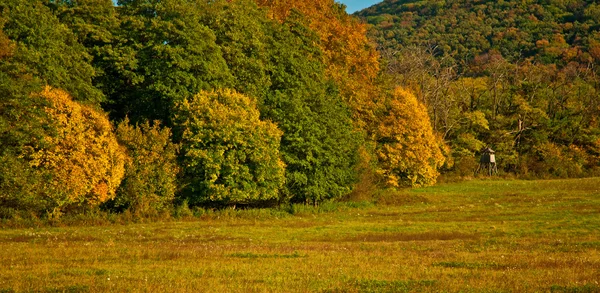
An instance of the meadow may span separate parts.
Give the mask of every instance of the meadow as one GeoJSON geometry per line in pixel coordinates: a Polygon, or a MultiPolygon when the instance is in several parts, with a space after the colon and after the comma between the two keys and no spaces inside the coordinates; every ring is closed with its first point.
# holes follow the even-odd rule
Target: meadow
{"type": "Polygon", "coordinates": [[[83,222],[34,228],[11,228],[5,225],[0,232],[0,292],[600,292],[600,178],[538,181],[477,180],[409,190],[380,192],[374,201],[326,203],[316,207],[297,205],[273,209],[205,211],[199,209],[196,214],[167,222],[87,225],[83,222]]]}

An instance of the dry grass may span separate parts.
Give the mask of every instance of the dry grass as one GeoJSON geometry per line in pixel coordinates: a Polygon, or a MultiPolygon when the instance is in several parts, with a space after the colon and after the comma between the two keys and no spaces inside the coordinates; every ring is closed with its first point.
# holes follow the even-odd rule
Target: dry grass
{"type": "Polygon", "coordinates": [[[228,211],[206,215],[195,221],[80,227],[57,227],[26,229],[5,229],[0,231],[0,292],[600,292],[600,178],[550,181],[475,181],[400,192],[398,201],[386,194],[386,203],[355,205],[347,203],[314,208],[295,207],[286,214],[279,211],[228,211]]]}

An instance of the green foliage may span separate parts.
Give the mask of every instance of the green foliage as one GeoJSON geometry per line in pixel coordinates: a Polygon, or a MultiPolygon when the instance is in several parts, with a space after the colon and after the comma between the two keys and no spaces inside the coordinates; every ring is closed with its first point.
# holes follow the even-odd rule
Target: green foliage
{"type": "Polygon", "coordinates": [[[107,94],[108,102],[104,105],[112,117],[121,119],[128,116],[134,123],[158,119],[170,127],[175,104],[189,98],[199,91],[232,85],[232,77],[219,49],[215,42],[215,34],[201,23],[202,9],[188,2],[171,0],[163,1],[121,1],[119,7],[109,7],[106,1],[94,6],[94,0],[72,2],[59,6],[58,10],[64,22],[73,26],[94,58],[93,65],[103,74],[95,80],[95,85],[107,94]]]}
{"type": "Polygon", "coordinates": [[[213,203],[229,205],[244,204],[260,204],[268,201],[277,202],[280,198],[279,190],[283,187],[285,164],[280,160],[279,146],[282,133],[273,122],[260,120],[260,115],[255,100],[231,90],[219,90],[212,92],[201,92],[192,98],[184,101],[178,106],[177,127],[182,134],[182,162],[185,185],[183,194],[190,204],[213,203]]]}
{"type": "Polygon", "coordinates": [[[69,27],[77,37],[80,44],[83,45],[87,53],[91,56],[90,63],[94,68],[96,73],[92,80],[95,87],[103,91],[104,95],[114,97],[115,93],[110,90],[119,90],[118,85],[122,84],[122,80],[118,80],[119,74],[117,69],[123,69],[125,66],[133,64],[135,60],[132,55],[133,52],[123,45],[119,37],[120,33],[121,19],[118,12],[112,0],[52,0],[48,5],[54,12],[63,24],[69,27]]]}
{"type": "Polygon", "coordinates": [[[271,78],[269,71],[271,64],[269,58],[269,40],[272,36],[270,28],[272,21],[267,18],[263,10],[258,9],[254,1],[245,0],[233,1],[219,0],[207,2],[200,1],[194,5],[200,5],[202,23],[212,30],[216,38],[216,43],[219,47],[231,73],[234,77],[234,88],[239,92],[249,96],[259,98],[265,96],[271,84],[271,78]]]}
{"type": "Polygon", "coordinates": [[[42,107],[47,103],[41,98],[29,98],[20,92],[32,89],[29,85],[13,79],[7,79],[4,74],[0,72],[0,181],[0,218],[9,218],[24,210],[26,213],[41,214],[47,205],[43,198],[38,197],[39,191],[44,189],[44,178],[51,178],[52,174],[45,170],[36,170],[29,167],[28,160],[24,157],[26,148],[30,147],[43,140],[46,130],[44,125],[48,118],[42,107]]]}
{"type": "Polygon", "coordinates": [[[466,61],[491,50],[496,50],[511,61],[532,57],[536,60],[548,64],[566,64],[571,61],[586,62],[589,56],[586,52],[589,47],[589,40],[598,40],[589,33],[593,27],[597,27],[599,18],[596,17],[597,5],[591,1],[578,0],[574,1],[474,1],[470,0],[444,1],[402,0],[393,2],[385,1],[357,13],[375,27],[371,34],[383,47],[396,49],[412,45],[437,47],[439,55],[447,56],[458,62],[466,61]]]}
{"type": "MultiPolygon", "coordinates": [[[[284,201],[314,203],[343,198],[352,191],[362,171],[362,181],[375,185],[374,164],[386,165],[385,159],[376,160],[372,153],[380,146],[372,135],[367,137],[368,124],[377,122],[377,109],[384,90],[375,80],[379,66],[374,48],[365,38],[366,26],[344,13],[343,7],[331,0],[319,2],[278,1],[122,0],[116,5],[110,0],[34,0],[20,1],[10,0],[0,6],[0,88],[7,91],[0,125],[6,146],[3,162],[26,173],[2,174],[2,183],[18,191],[10,195],[37,200],[44,193],[49,202],[32,209],[41,215],[49,206],[56,207],[56,215],[69,210],[92,208],[111,200],[106,206],[137,216],[157,215],[168,209],[176,198],[185,215],[184,201],[195,209],[200,205],[264,205],[284,201]],[[130,157],[123,172],[123,150],[115,143],[111,125],[97,107],[99,103],[114,121],[131,120],[120,124],[116,132],[130,157]],[[46,85],[52,86],[39,95],[28,96],[46,85]],[[80,101],[89,101],[89,107],[71,101],[69,95],[80,101]],[[124,173],[125,178],[115,199],[115,189],[124,173]],[[182,186],[177,186],[177,170],[182,170],[182,186]],[[44,187],[50,178],[56,182],[54,189],[44,187]],[[180,144],[181,151],[175,164],[176,148],[180,144]],[[359,167],[359,146],[363,162],[359,167]]],[[[427,184],[433,181],[440,163],[438,144],[434,143],[432,157],[427,155],[422,163],[404,165],[401,178],[427,184]]],[[[474,129],[491,130],[484,110],[465,116],[474,129]]],[[[408,119],[387,115],[386,120],[404,131],[417,133],[408,119]]]]}
{"type": "Polygon", "coordinates": [[[171,142],[171,132],[169,128],[161,128],[157,121],[152,127],[148,122],[135,126],[129,125],[129,120],[125,119],[117,127],[116,134],[120,144],[126,147],[129,158],[126,164],[124,178],[118,190],[115,199],[106,205],[118,210],[129,210],[133,215],[140,216],[156,215],[171,210],[177,189],[177,177],[179,170],[177,162],[177,146],[171,142]]]}
{"type": "Polygon", "coordinates": [[[272,65],[271,79],[272,83],[269,94],[264,98],[260,106],[263,116],[272,120],[283,130],[281,146],[282,157],[287,166],[286,173],[286,193],[294,202],[318,202],[328,199],[339,198],[349,193],[356,178],[355,167],[358,161],[357,150],[361,137],[354,131],[348,106],[343,103],[335,85],[326,78],[320,49],[314,45],[318,41],[313,33],[302,23],[303,19],[300,14],[288,18],[282,26],[274,27],[270,56],[272,65]]]}
{"type": "Polygon", "coordinates": [[[95,102],[101,102],[104,98],[103,93],[92,85],[92,78],[96,75],[93,67],[89,64],[90,58],[85,49],[77,40],[70,28],[61,24],[59,20],[48,7],[44,6],[41,1],[31,0],[8,0],[0,3],[0,17],[6,20],[3,30],[7,37],[18,45],[11,57],[0,60],[0,70],[15,76],[38,78],[48,84],[57,88],[62,88],[69,92],[77,100],[95,102]]]}

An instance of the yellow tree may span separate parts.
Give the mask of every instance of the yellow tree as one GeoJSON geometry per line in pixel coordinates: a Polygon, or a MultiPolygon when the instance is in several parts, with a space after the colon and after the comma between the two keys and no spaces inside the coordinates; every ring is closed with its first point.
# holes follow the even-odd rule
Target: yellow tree
{"type": "Polygon", "coordinates": [[[412,93],[402,88],[397,88],[386,100],[378,115],[378,121],[373,134],[377,143],[376,153],[378,161],[377,173],[382,177],[386,185],[395,187],[406,186],[421,186],[434,184],[438,175],[438,168],[442,166],[445,160],[441,150],[443,146],[439,138],[435,135],[425,108],[412,93]]]}
{"type": "Polygon", "coordinates": [[[58,89],[47,87],[38,95],[48,101],[48,105],[45,109],[50,123],[56,131],[44,138],[44,142],[30,150],[31,167],[49,170],[53,177],[48,189],[44,194],[53,204],[53,216],[59,216],[66,208],[75,207],[91,207],[96,206],[112,198],[124,175],[124,168],[125,156],[123,148],[119,145],[113,132],[113,128],[105,114],[89,106],[80,104],[72,100],[68,93],[58,89]]]}

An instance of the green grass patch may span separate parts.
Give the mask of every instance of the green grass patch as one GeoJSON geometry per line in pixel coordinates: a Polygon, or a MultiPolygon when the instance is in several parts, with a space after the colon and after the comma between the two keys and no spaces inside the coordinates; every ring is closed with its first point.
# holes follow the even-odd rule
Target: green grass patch
{"type": "Polygon", "coordinates": [[[496,263],[473,263],[459,262],[453,261],[451,262],[443,262],[435,263],[434,266],[436,266],[448,268],[454,268],[477,269],[485,269],[500,270],[505,269],[510,267],[507,265],[500,264],[496,263]]]}
{"type": "Polygon", "coordinates": [[[308,256],[305,254],[301,254],[297,252],[295,252],[291,254],[259,254],[248,252],[244,253],[235,253],[227,255],[230,257],[239,258],[246,258],[250,259],[265,258],[303,258],[308,256]]]}

